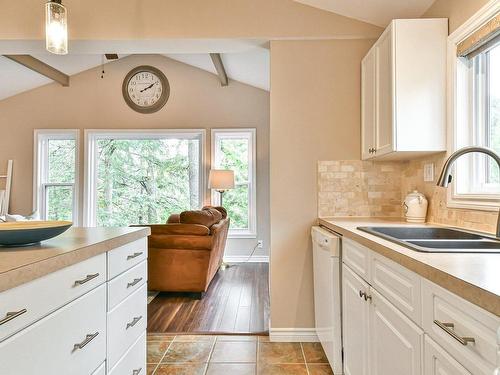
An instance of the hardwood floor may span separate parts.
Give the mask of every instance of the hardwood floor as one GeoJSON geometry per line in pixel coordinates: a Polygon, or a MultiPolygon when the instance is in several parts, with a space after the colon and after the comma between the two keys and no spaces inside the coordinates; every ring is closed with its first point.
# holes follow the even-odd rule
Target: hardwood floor
{"type": "Polygon", "coordinates": [[[233,333],[237,334],[264,333],[268,332],[269,306],[269,288],[268,284],[269,274],[267,263],[237,263],[224,270],[219,270],[202,300],[197,300],[188,293],[160,293],[148,306],[148,332],[179,333],[233,333]]]}

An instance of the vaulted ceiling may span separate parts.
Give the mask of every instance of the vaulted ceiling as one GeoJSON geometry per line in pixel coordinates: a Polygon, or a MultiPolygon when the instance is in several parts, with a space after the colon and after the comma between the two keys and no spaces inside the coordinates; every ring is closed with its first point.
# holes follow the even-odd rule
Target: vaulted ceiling
{"type": "Polygon", "coordinates": [[[392,19],[401,18],[418,18],[430,7],[435,0],[295,0],[295,1],[318,8],[383,27],[387,26],[392,19]]]}

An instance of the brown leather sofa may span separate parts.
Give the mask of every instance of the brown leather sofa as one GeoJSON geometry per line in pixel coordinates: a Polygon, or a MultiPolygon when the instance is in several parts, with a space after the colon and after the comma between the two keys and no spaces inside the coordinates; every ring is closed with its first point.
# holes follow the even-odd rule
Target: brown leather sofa
{"type": "Polygon", "coordinates": [[[205,207],[199,211],[187,211],[170,216],[166,224],[148,225],[151,229],[151,234],[148,239],[148,289],[156,291],[183,292],[197,292],[200,298],[207,290],[213,278],[221,265],[230,221],[224,208],[220,207],[205,207]]]}

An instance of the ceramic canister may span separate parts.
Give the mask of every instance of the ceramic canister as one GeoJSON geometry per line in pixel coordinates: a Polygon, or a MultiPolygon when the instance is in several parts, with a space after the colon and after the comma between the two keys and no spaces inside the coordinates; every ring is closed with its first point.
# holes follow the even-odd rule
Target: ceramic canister
{"type": "Polygon", "coordinates": [[[412,191],[414,192],[409,193],[406,197],[404,201],[403,206],[404,211],[407,222],[420,223],[425,223],[426,219],[428,204],[426,197],[421,193],[416,190],[412,191]]]}

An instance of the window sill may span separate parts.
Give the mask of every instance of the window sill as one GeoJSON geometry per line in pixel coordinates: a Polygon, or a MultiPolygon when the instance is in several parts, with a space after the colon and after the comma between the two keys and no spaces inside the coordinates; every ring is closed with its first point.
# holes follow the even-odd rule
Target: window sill
{"type": "Polygon", "coordinates": [[[447,202],[447,208],[460,209],[478,210],[483,211],[498,212],[500,209],[500,200],[494,198],[488,199],[487,198],[481,199],[475,199],[464,197],[455,197],[449,196],[447,202]]]}
{"type": "Polygon", "coordinates": [[[229,232],[228,235],[228,239],[255,239],[257,238],[257,234],[255,233],[233,233],[229,232]]]}

